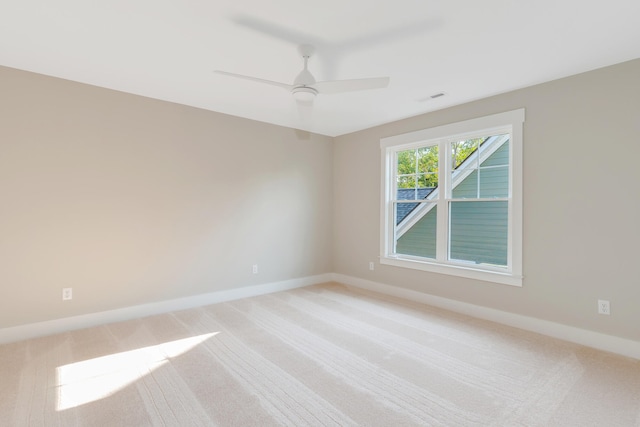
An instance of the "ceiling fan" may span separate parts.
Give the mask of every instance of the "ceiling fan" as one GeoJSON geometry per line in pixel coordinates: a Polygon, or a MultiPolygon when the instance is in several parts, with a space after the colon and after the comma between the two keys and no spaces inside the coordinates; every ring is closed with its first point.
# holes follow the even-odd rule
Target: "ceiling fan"
{"type": "Polygon", "coordinates": [[[387,87],[389,83],[389,77],[369,78],[342,80],[325,81],[317,82],[315,78],[308,69],[308,61],[316,49],[310,45],[299,45],[298,50],[304,61],[304,68],[297,76],[292,84],[288,84],[264,79],[217,70],[215,72],[220,74],[267,84],[283,88],[291,92],[296,100],[304,102],[312,102],[317,94],[331,94],[363,90],[375,89],[387,87]]]}

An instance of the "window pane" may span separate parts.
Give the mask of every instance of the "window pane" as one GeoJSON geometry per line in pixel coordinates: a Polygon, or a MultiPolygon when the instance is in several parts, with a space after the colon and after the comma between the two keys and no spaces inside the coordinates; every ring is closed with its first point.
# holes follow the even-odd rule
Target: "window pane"
{"type": "Polygon", "coordinates": [[[418,198],[416,188],[416,179],[415,175],[404,175],[397,177],[397,193],[396,198],[399,200],[415,200],[418,198]]]}
{"type": "Polygon", "coordinates": [[[482,161],[482,166],[508,166],[509,162],[509,134],[499,135],[489,137],[485,143],[481,145],[481,152],[492,149],[494,144],[499,144],[500,146],[486,159],[482,161]]]}
{"type": "Polygon", "coordinates": [[[452,164],[451,172],[452,174],[452,198],[478,198],[478,176],[477,172],[478,164],[478,148],[484,138],[476,138],[467,140],[457,141],[450,144],[452,164]]]}
{"type": "MultiPolygon", "coordinates": [[[[436,258],[436,236],[437,214],[437,208],[435,203],[419,203],[402,221],[396,222],[395,235],[395,252],[398,254],[418,256],[429,258],[436,258]]],[[[397,212],[401,207],[396,207],[397,212]]]]}
{"type": "Polygon", "coordinates": [[[424,189],[432,189],[438,186],[438,146],[427,146],[415,149],[400,151],[396,155],[396,166],[397,186],[398,190],[397,199],[402,200],[414,200],[423,198],[424,189]],[[415,188],[419,191],[404,191],[404,189],[412,189],[415,188]]]}
{"type": "Polygon", "coordinates": [[[489,138],[483,146],[490,147],[494,151],[481,163],[480,176],[480,197],[486,198],[495,197],[508,197],[509,189],[509,142],[508,135],[497,135],[489,138]],[[491,145],[500,144],[496,147],[491,145]]]}
{"type": "Polygon", "coordinates": [[[463,174],[454,175],[453,185],[452,198],[478,198],[478,172],[475,168],[470,170],[465,170],[463,174]]]}
{"type": "Polygon", "coordinates": [[[412,213],[419,204],[419,203],[394,202],[395,210],[394,208],[395,218],[395,224],[397,225],[404,221],[407,216],[412,213]]]}
{"type": "Polygon", "coordinates": [[[438,145],[434,146],[428,146],[417,149],[417,167],[419,186],[423,188],[428,187],[434,188],[438,186],[438,145]]]}
{"type": "Polygon", "coordinates": [[[416,174],[416,152],[415,148],[410,150],[400,151],[397,154],[397,166],[396,170],[398,175],[407,174],[416,174]]]}
{"type": "Polygon", "coordinates": [[[422,147],[417,149],[418,167],[418,173],[438,173],[438,146],[436,145],[432,146],[422,147]]]}
{"type": "Polygon", "coordinates": [[[409,214],[417,207],[421,204],[417,203],[413,203],[401,202],[401,200],[417,200],[412,198],[416,194],[418,199],[425,199],[433,190],[433,188],[420,188],[416,189],[398,189],[398,196],[397,200],[399,201],[396,205],[395,213],[396,215],[396,224],[399,224],[409,214]]]}
{"type": "MultiPolygon", "coordinates": [[[[474,159],[471,155],[476,152],[480,143],[483,141],[483,138],[476,138],[473,139],[458,141],[451,143],[451,151],[452,165],[454,170],[459,167],[462,163],[466,162],[468,166],[474,167],[468,163],[473,162],[474,159]]],[[[477,163],[475,166],[477,167],[477,163]]]]}
{"type": "Polygon", "coordinates": [[[437,173],[433,173],[431,174],[427,174],[419,175],[418,178],[418,187],[421,188],[427,188],[432,189],[438,186],[438,175],[437,173]]]}
{"type": "Polygon", "coordinates": [[[507,266],[508,201],[485,201],[465,202],[450,202],[450,242],[449,259],[467,261],[478,264],[489,264],[501,266],[507,266]]]}
{"type": "Polygon", "coordinates": [[[459,157],[464,155],[466,149],[467,156],[452,173],[452,198],[485,198],[508,197],[509,191],[509,134],[491,136],[484,138],[474,139],[451,144],[452,151],[457,150],[459,157]],[[468,151],[475,146],[475,151],[468,151]]]}
{"type": "Polygon", "coordinates": [[[497,166],[499,167],[481,168],[480,171],[480,198],[503,197],[508,197],[508,166],[497,166]]]}

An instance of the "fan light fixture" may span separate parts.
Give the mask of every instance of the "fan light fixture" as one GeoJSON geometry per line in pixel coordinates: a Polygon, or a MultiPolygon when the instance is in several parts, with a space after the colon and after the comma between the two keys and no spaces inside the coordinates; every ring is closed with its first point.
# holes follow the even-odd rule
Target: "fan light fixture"
{"type": "Polygon", "coordinates": [[[311,87],[305,86],[300,87],[295,87],[292,91],[293,96],[296,101],[305,102],[313,102],[318,91],[311,87]]]}

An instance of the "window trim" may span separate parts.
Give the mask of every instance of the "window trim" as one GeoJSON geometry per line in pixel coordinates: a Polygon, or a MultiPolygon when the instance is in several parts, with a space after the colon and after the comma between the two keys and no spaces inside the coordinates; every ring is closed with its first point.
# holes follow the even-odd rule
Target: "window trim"
{"type": "MultiPolygon", "coordinates": [[[[525,110],[524,108],[501,113],[383,138],[380,140],[381,158],[380,263],[394,266],[433,272],[522,287],[522,240],[523,226],[522,222],[523,154],[523,126],[525,119],[525,110]],[[481,134],[488,135],[496,131],[504,132],[505,128],[509,130],[511,135],[511,146],[509,151],[510,165],[510,188],[508,234],[508,269],[487,266],[479,267],[446,260],[433,260],[407,255],[398,256],[390,253],[394,230],[392,206],[390,202],[393,198],[391,193],[394,187],[391,181],[395,169],[394,154],[399,148],[408,149],[428,144],[438,140],[463,139],[481,134]]],[[[441,241],[440,234],[448,230],[438,225],[438,244],[447,244],[441,241]]],[[[448,221],[448,216],[438,215],[438,221],[448,221]]],[[[443,182],[445,189],[451,182],[443,182]]],[[[449,178],[445,173],[445,181],[449,178]]]]}

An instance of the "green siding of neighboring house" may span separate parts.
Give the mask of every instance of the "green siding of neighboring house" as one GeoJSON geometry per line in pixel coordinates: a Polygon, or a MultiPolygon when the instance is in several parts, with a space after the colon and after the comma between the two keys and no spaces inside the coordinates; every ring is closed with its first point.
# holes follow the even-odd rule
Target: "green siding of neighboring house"
{"type": "MultiPolygon", "coordinates": [[[[450,259],[468,261],[474,263],[485,263],[499,265],[507,265],[507,237],[508,205],[506,201],[486,201],[480,202],[459,200],[451,202],[450,211],[450,259]]],[[[509,146],[507,141],[481,164],[479,169],[472,172],[454,188],[452,193],[454,199],[470,199],[480,197],[487,198],[508,196],[508,168],[509,146]],[[480,184],[478,187],[478,177],[480,177],[480,184]]],[[[436,257],[436,212],[435,208],[427,213],[396,241],[396,253],[431,258],[436,257]]]]}
{"type": "Polygon", "coordinates": [[[452,202],[450,210],[451,223],[450,230],[450,259],[468,261],[474,263],[482,263],[506,266],[507,262],[507,228],[508,202],[504,201],[494,202],[452,202]]]}
{"type": "Polygon", "coordinates": [[[425,215],[399,239],[396,244],[396,252],[407,255],[411,255],[429,258],[436,258],[436,220],[437,216],[436,212],[437,208],[435,206],[425,215]]]}

